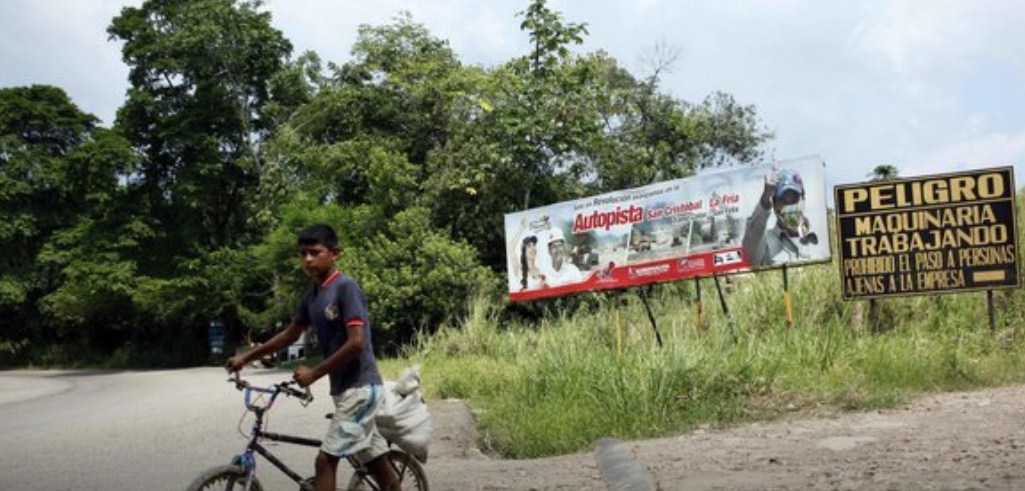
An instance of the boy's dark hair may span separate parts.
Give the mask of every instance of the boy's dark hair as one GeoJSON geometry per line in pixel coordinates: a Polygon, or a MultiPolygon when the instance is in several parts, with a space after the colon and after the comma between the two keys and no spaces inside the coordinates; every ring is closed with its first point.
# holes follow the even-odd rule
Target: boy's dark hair
{"type": "Polygon", "coordinates": [[[338,248],[338,240],[337,235],[333,228],[325,224],[318,224],[307,227],[298,233],[297,240],[297,245],[322,245],[329,249],[333,250],[338,248]]]}

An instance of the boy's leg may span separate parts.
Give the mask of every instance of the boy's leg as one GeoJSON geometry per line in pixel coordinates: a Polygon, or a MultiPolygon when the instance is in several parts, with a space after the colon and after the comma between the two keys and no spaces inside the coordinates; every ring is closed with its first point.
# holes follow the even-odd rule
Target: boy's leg
{"type": "Polygon", "coordinates": [[[378,402],[373,408],[374,416],[370,418],[366,427],[369,432],[369,447],[357,454],[357,459],[365,465],[372,476],[381,488],[382,491],[400,490],[400,479],[388,457],[389,447],[387,440],[383,437],[377,429],[375,417],[380,405],[384,399],[384,390],[377,390],[375,396],[378,402]]]}
{"type": "Polygon", "coordinates": [[[372,474],[377,482],[381,487],[383,491],[400,491],[400,485],[399,478],[386,454],[383,454],[369,461],[366,465],[368,469],[372,474]]]}
{"type": "Polygon", "coordinates": [[[365,465],[383,489],[398,489],[398,480],[386,459],[378,459],[384,462],[389,469],[383,469],[371,465],[372,460],[387,453],[387,442],[376,430],[375,417],[378,408],[383,400],[383,386],[367,386],[349,389],[334,398],[336,409],[321,447],[321,456],[318,456],[317,479],[316,489],[335,489],[321,487],[321,470],[320,463],[322,458],[333,458],[331,482],[335,482],[334,470],[336,470],[338,461],[342,456],[353,455],[365,465]]]}
{"type": "Polygon", "coordinates": [[[316,491],[335,491],[336,487],[336,476],[339,457],[334,456],[321,451],[318,455],[315,461],[315,478],[314,483],[316,491]]]}

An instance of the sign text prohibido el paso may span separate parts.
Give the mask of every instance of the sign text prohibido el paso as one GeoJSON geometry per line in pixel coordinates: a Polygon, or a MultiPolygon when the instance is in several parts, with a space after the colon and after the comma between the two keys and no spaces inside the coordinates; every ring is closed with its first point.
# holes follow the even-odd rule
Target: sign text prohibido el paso
{"type": "Polygon", "coordinates": [[[845,299],[1011,288],[1019,286],[1013,169],[1005,167],[966,172],[838,186],[835,190],[840,256],[840,267],[845,299]]]}

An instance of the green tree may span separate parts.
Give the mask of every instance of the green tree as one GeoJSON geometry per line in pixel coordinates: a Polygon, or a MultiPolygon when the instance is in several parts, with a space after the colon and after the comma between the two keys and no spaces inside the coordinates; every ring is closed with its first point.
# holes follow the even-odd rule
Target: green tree
{"type": "Polygon", "coordinates": [[[229,327],[231,337],[242,337],[244,312],[241,286],[260,283],[253,269],[233,266],[227,258],[245,259],[239,254],[261,238],[268,223],[267,199],[258,193],[266,164],[260,149],[270,133],[271,124],[311,97],[312,87],[289,82],[306,82],[319,64],[315,57],[303,57],[294,65],[286,64],[292,45],[270,24],[270,15],[257,0],[148,0],[138,7],[125,7],[107,29],[111,39],[123,42],[123,59],[129,67],[130,86],[125,103],[118,111],[116,127],[144,158],[134,177],[143,193],[139,209],[155,234],[141,244],[134,302],[144,316],[154,320],[164,336],[179,340],[183,329],[198,340],[209,319],[221,318],[229,327]],[[199,293],[208,288],[218,293],[199,293]],[[221,280],[235,283],[219,286],[221,280]]]}
{"type": "MultiPolygon", "coordinates": [[[[417,330],[435,328],[440,321],[464,311],[466,298],[487,277],[475,251],[432,224],[425,202],[424,181],[429,180],[431,155],[449,141],[453,108],[475,82],[445,42],[432,36],[423,26],[413,22],[407,13],[385,26],[361,26],[352,51],[353,59],[342,65],[328,65],[333,76],[314,92],[308,103],[300,105],[275,132],[266,149],[268,166],[264,186],[279,195],[277,230],[261,249],[275,262],[275,284],[306,289],[306,279],[293,280],[297,271],[292,253],[296,230],[317,220],[336,225],[343,238],[343,266],[362,282],[370,298],[376,324],[385,331],[383,348],[409,340],[417,330]]],[[[282,305],[291,305],[292,292],[278,290],[272,310],[283,316],[282,305]]]]}
{"type": "Polygon", "coordinates": [[[90,137],[95,128],[96,118],[78,109],[60,88],[36,85],[30,87],[0,88],[0,198],[4,206],[0,210],[0,239],[5,253],[0,265],[2,287],[0,297],[14,300],[25,299],[28,284],[16,279],[31,271],[34,255],[52,232],[67,224],[70,217],[67,200],[76,198],[72,173],[78,170],[69,168],[71,164],[64,158],[90,137]]]}
{"type": "Polygon", "coordinates": [[[299,107],[310,102],[313,97],[330,83],[324,74],[321,59],[315,52],[307,51],[293,61],[287,62],[284,66],[271,76],[267,83],[269,99],[260,109],[260,118],[264,123],[265,127],[273,129],[286,124],[299,107]]]}
{"type": "Polygon", "coordinates": [[[72,214],[66,204],[73,195],[68,166],[64,157],[89,138],[95,127],[96,119],[78,109],[60,88],[36,85],[29,87],[0,88],[0,246],[4,251],[0,264],[0,316],[14,328],[31,322],[38,313],[34,302],[55,286],[57,279],[53,273],[42,270],[36,260],[38,251],[54,232],[70,223],[72,214]]]}
{"type": "Polygon", "coordinates": [[[400,342],[463,311],[468,297],[505,267],[502,214],[514,211],[693,173],[698,168],[755,160],[769,134],[759,127],[755,110],[719,92],[696,104],[670,97],[659,89],[660,66],[649,77],[636,77],[603,51],[579,52],[587,25],[567,21],[543,0],[532,0],[519,17],[531,43],[523,55],[493,67],[464,66],[450,47],[405,13],[384,26],[361,26],[350,62],[324,65],[314,52],[289,61],[290,45],[257,0],[146,0],[141,6],[124,8],[107,29],[111,39],[122,42],[131,84],[113,130],[96,128],[95,118],[78,110],[59,89],[34,87],[0,92],[0,242],[9,252],[0,263],[0,315],[39,321],[20,333],[4,330],[0,351],[13,349],[11,340],[70,341],[121,353],[169,342],[175,347],[161,363],[186,363],[202,352],[206,322],[220,317],[237,337],[262,333],[292,313],[296,292],[306,285],[294,262],[294,232],[313,221],[338,226],[348,252],[341,265],[363,281],[387,341],[400,342]]]}
{"type": "Polygon", "coordinates": [[[134,220],[129,211],[129,179],[138,160],[125,140],[109,130],[95,127],[96,118],[79,110],[61,89],[47,86],[0,88],[0,224],[0,243],[5,251],[0,267],[0,314],[6,325],[0,336],[0,344],[34,347],[69,340],[84,341],[83,348],[112,341],[100,331],[112,326],[122,327],[133,317],[126,291],[132,283],[134,240],[147,232],[127,226],[134,220]]]}
{"type": "Polygon", "coordinates": [[[475,81],[455,104],[447,143],[431,154],[426,189],[436,225],[448,229],[453,237],[471,243],[490,267],[500,271],[505,265],[501,215],[505,213],[612,190],[650,183],[655,177],[672,178],[691,176],[696,169],[721,165],[726,162],[750,162],[761,156],[760,145],[772,136],[759,126],[754,107],[740,105],[728,94],[715,93],[699,104],[690,104],[659,92],[657,73],[642,81],[621,67],[615,59],[601,51],[576,55],[568,48],[581,42],[586,30],[583,24],[566,23],[541,0],[536,0],[522,15],[526,18],[521,25],[533,42],[529,54],[482,73],[464,72],[475,81]]]}
{"type": "Polygon", "coordinates": [[[867,176],[872,181],[887,181],[897,179],[899,176],[899,170],[896,166],[888,164],[882,164],[874,167],[872,171],[867,176]]]}
{"type": "Polygon", "coordinates": [[[243,244],[258,231],[247,219],[254,209],[250,198],[259,180],[261,161],[257,148],[270,129],[260,117],[260,109],[269,101],[268,82],[283,67],[292,45],[270,23],[270,14],[260,10],[260,1],[228,0],[148,0],[139,7],[125,7],[108,28],[111,39],[124,42],[123,59],[130,69],[127,100],[118,112],[116,126],[145,157],[139,177],[148,199],[149,212],[162,232],[155,255],[164,258],[180,254],[243,244]]]}
{"type": "Polygon", "coordinates": [[[252,256],[271,267],[274,301],[262,312],[254,312],[265,325],[290,317],[301,294],[311,286],[299,267],[295,256],[297,231],[313,223],[331,223],[338,231],[342,253],[338,263],[339,268],[360,282],[369,299],[372,321],[381,335],[375,338],[375,347],[393,353],[420,332],[433,332],[443,321],[461,316],[466,312],[466,298],[479,288],[491,288],[493,276],[479,262],[476,252],[466,244],[453,241],[431,226],[428,209],[411,207],[388,219],[374,205],[341,206],[335,203],[318,205],[298,200],[281,208],[281,222],[267,237],[266,241],[253,249],[252,256]]]}
{"type": "Polygon", "coordinates": [[[485,263],[499,270],[505,263],[501,230],[503,213],[582,195],[586,191],[582,181],[590,170],[584,156],[588,139],[598,132],[599,122],[593,110],[595,92],[589,82],[593,80],[591,67],[571,55],[568,46],[581,43],[586,30],[584,24],[564,23],[560,14],[548,8],[545,1],[534,1],[520,14],[524,19],[520,27],[528,33],[532,46],[528,54],[486,71],[466,71],[463,78],[472,82],[454,105],[449,140],[432,155],[426,186],[436,223],[457,239],[468,241],[479,251],[485,263]]]}
{"type": "Polygon", "coordinates": [[[139,158],[124,139],[110,130],[101,128],[95,131],[93,139],[80,145],[66,157],[70,197],[65,206],[70,217],[68,225],[53,233],[38,253],[38,261],[45,269],[59,274],[56,287],[41,299],[41,308],[64,331],[73,332],[89,346],[95,340],[106,346],[116,346],[118,340],[104,333],[125,330],[131,327],[135,311],[131,302],[132,289],[136,283],[136,255],[139,244],[153,235],[142,217],[134,213],[136,196],[126,181],[138,164],[139,158]]]}
{"type": "MultiPolygon", "coordinates": [[[[472,244],[480,261],[497,271],[505,267],[502,213],[648,182],[657,174],[681,178],[704,166],[720,165],[726,158],[745,161],[758,157],[758,147],[769,135],[758,128],[753,107],[739,105],[726,94],[715,94],[695,106],[659,93],[656,76],[639,81],[604,52],[574,55],[570,48],[583,42],[586,26],[565,21],[542,1],[534,1],[521,15],[532,44],[529,53],[493,68],[463,66],[446,44],[404,14],[385,26],[361,26],[350,63],[328,66],[333,75],[288,116],[267,147],[266,188],[276,188],[282,204],[337,205],[373,210],[384,244],[398,239],[387,225],[412,208],[429,208],[431,229],[455,242],[472,244]]],[[[397,293],[383,293],[382,304],[398,299],[397,293]]]]}
{"type": "Polygon", "coordinates": [[[544,74],[550,72],[562,61],[569,57],[569,46],[573,44],[580,45],[583,41],[583,35],[587,34],[586,24],[568,23],[563,22],[561,13],[549,9],[546,0],[531,0],[526,10],[517,13],[524,18],[519,28],[528,33],[532,46],[532,51],[529,57],[531,72],[538,74],[544,74]]]}

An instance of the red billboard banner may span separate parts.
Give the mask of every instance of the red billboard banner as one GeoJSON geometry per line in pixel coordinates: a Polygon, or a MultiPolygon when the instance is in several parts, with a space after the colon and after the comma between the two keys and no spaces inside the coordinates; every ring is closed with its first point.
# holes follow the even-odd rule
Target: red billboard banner
{"type": "Polygon", "coordinates": [[[827,261],[830,253],[822,159],[812,157],[758,166],[738,168],[570,201],[505,215],[509,294],[512,301],[537,299],[585,291],[614,289],[715,274],[827,261]]]}

